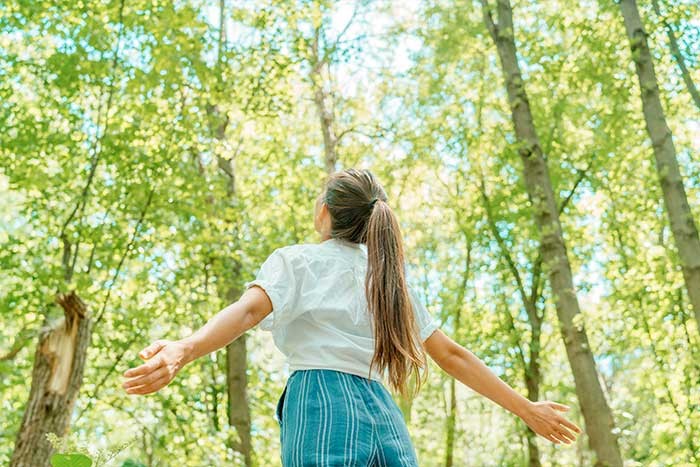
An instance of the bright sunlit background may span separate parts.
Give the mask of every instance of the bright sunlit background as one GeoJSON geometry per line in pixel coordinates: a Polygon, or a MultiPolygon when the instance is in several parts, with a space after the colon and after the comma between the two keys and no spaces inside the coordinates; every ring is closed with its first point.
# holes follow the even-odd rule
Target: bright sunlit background
{"type": "MultiPolygon", "coordinates": [[[[504,66],[485,23],[484,8],[498,21],[496,2],[411,1],[191,1],[105,0],[24,2],[16,0],[0,4],[0,362],[0,464],[29,465],[49,448],[41,430],[61,431],[35,408],[47,403],[67,427],[69,445],[62,450],[117,451],[111,466],[279,466],[279,428],[273,414],[289,372],[269,333],[253,328],[246,337],[185,367],[169,386],[149,396],[128,396],[121,387],[121,372],[141,362],[136,353],[155,339],[185,338],[237,297],[268,255],[279,246],[320,241],[313,227],[313,207],[327,173],[347,167],[370,168],[383,183],[402,226],[410,280],[445,333],[480,357],[501,378],[530,399],[556,401],[573,407],[566,416],[583,428],[607,412],[624,466],[692,466],[700,462],[700,335],[689,291],[700,279],[684,279],[682,267],[700,269],[700,259],[681,250],[668,213],[642,106],[639,79],[618,3],[512,0],[513,26],[498,37],[515,45],[523,82],[557,206],[578,306],[571,328],[586,334],[595,375],[585,382],[575,376],[560,328],[562,321],[535,207],[529,195],[506,89],[504,66]],[[84,356],[84,373],[71,376],[73,395],[61,406],[46,392],[36,362],[57,362],[41,336],[67,313],[54,298],[72,290],[85,304],[93,326],[77,355],[84,356]],[[581,396],[599,390],[609,407],[584,419],[581,396]]],[[[530,433],[522,420],[450,377],[431,362],[428,382],[415,400],[396,399],[404,413],[422,466],[593,466],[599,447],[586,432],[570,446],[558,446],[530,433]]],[[[663,113],[649,116],[670,126],[686,204],[674,201],[689,225],[700,221],[700,6],[695,1],[638,1],[657,81],[644,84],[645,93],[658,86],[663,113]]],[[[680,227],[686,241],[692,243],[692,228],[680,227]]]]}

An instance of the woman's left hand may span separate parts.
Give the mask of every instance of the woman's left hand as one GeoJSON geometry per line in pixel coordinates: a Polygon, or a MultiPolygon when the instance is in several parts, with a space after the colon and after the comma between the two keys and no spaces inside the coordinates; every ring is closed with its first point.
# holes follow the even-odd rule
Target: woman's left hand
{"type": "Polygon", "coordinates": [[[521,417],[526,424],[535,432],[546,439],[556,444],[570,444],[575,441],[576,435],[569,430],[570,429],[577,433],[582,433],[582,429],[568,420],[558,413],[558,411],[567,411],[571,408],[565,405],[550,401],[539,401],[537,402],[531,402],[525,414],[521,417]]]}

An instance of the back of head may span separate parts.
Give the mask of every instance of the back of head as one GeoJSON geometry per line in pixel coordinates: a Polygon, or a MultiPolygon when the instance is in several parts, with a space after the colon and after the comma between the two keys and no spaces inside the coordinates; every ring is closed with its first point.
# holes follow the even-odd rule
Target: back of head
{"type": "Polygon", "coordinates": [[[406,281],[403,242],[398,221],[387,201],[387,193],[369,170],[347,169],[330,175],[326,183],[323,199],[327,206],[331,217],[331,237],[358,243],[366,243],[368,262],[365,290],[372,321],[375,340],[375,352],[369,369],[388,370],[389,384],[395,391],[407,396],[407,379],[412,374],[416,379],[415,392],[419,390],[423,379],[420,373],[421,368],[427,369],[425,351],[420,340],[406,281]]]}

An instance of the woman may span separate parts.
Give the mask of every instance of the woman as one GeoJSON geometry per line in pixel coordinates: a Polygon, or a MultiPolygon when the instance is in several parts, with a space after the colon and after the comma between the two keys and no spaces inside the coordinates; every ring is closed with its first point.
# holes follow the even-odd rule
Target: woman
{"type": "Polygon", "coordinates": [[[554,443],[572,443],[581,429],[558,413],[570,408],[550,401],[532,402],[520,395],[491,372],[474,354],[445,336],[406,281],[402,241],[399,224],[387,201],[386,193],[370,171],[350,169],[330,175],[315,205],[315,227],[321,236],[321,243],[290,245],[275,250],[263,263],[255,279],[245,284],[246,291],[238,301],[222,310],[191,336],[178,341],[158,340],[139,353],[147,362],[124,373],[129,378],[123,385],[128,394],[148,394],[165,387],[185,364],[223,347],[260,322],[261,329],[271,331],[276,345],[286,355],[291,374],[279,399],[275,414],[281,428],[282,463],[286,466],[319,465],[325,466],[366,465],[418,466],[417,458],[401,413],[382,381],[397,393],[408,395],[408,377],[415,379],[413,394],[419,390],[427,370],[426,353],[450,375],[523,419],[535,432],[554,443]]]}

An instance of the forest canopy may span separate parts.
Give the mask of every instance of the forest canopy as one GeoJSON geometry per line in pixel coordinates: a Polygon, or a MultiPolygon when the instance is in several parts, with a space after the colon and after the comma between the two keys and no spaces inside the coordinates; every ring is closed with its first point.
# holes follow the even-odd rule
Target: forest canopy
{"type": "Polygon", "coordinates": [[[409,281],[446,334],[481,358],[496,374],[530,400],[554,400],[571,406],[568,417],[586,430],[571,446],[558,446],[538,437],[518,418],[451,378],[431,361],[429,378],[417,398],[397,398],[423,466],[551,466],[560,465],[691,466],[700,464],[700,30],[700,3],[691,0],[549,1],[524,0],[322,1],[135,0],[9,1],[0,3],[0,389],[0,465],[43,466],[56,451],[45,436],[52,431],[94,451],[119,448],[113,466],[279,465],[279,426],[272,416],[289,372],[269,333],[255,327],[226,347],[188,365],[166,389],[145,397],[128,396],[121,388],[120,373],[141,361],[136,353],[155,339],[181,339],[203,325],[219,310],[238,299],[266,257],[279,246],[320,241],[314,227],[314,203],[328,174],[348,167],[369,168],[381,182],[401,223],[409,281]]]}

